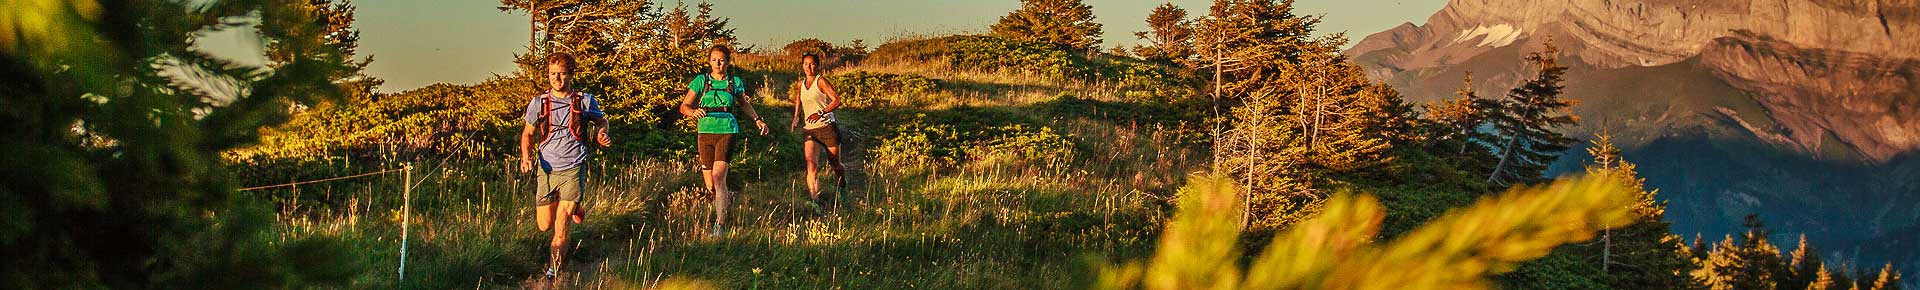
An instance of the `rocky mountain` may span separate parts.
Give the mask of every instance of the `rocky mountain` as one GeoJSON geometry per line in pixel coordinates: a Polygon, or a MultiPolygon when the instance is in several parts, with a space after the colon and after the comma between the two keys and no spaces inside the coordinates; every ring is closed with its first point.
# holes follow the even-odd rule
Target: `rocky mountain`
{"type": "MultiPolygon", "coordinates": [[[[1366,67],[1373,78],[1390,83],[1415,102],[1451,98],[1469,72],[1481,96],[1499,96],[1529,74],[1520,57],[1550,41],[1562,50],[1562,63],[1570,66],[1566,92],[1583,121],[1572,135],[1582,137],[1604,130],[1617,136],[1629,160],[1642,164],[1643,175],[1671,202],[1668,216],[1679,233],[1699,232],[1710,238],[1737,229],[1744,214],[1759,213],[1781,233],[1804,232],[1847,248],[1865,261],[1914,259],[1913,249],[1898,253],[1878,253],[1863,241],[1912,240],[1920,221],[1920,36],[1920,0],[1452,0],[1422,25],[1406,24],[1365,37],[1345,52],[1366,67]]],[[[1571,153],[1559,168],[1566,171],[1582,157],[1571,153]]],[[[1898,261],[1908,265],[1920,265],[1920,261],[1898,261]]]]}

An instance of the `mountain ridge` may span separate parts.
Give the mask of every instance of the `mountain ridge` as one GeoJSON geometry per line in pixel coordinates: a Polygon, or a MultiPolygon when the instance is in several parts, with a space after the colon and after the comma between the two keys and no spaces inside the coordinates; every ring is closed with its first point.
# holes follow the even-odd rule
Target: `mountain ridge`
{"type": "MultiPolygon", "coordinates": [[[[1898,264],[1920,263],[1915,251],[1879,247],[1865,241],[1915,241],[1912,228],[1920,225],[1920,155],[1920,38],[1898,38],[1920,32],[1920,1],[1800,0],[1572,1],[1452,0],[1422,25],[1407,23],[1367,36],[1346,51],[1372,78],[1393,86],[1412,102],[1452,99],[1468,74],[1481,97],[1499,97],[1533,73],[1520,58],[1550,42],[1561,50],[1561,64],[1569,67],[1564,97],[1581,102],[1572,108],[1584,121],[1565,133],[1581,139],[1603,131],[1613,134],[1627,160],[1640,164],[1649,186],[1660,189],[1662,198],[1671,202],[1668,217],[1677,233],[1702,233],[1713,239],[1738,227],[1745,214],[1758,213],[1780,232],[1801,232],[1835,242],[1832,250],[1854,253],[1863,266],[1890,260],[1898,264]]],[[[1582,160],[1577,148],[1555,165],[1562,173],[1582,160]]]]}

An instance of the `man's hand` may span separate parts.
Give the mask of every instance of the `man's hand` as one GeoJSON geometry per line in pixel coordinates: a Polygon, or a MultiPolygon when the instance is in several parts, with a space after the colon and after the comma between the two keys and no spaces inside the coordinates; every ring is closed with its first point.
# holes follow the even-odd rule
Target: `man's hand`
{"type": "Polygon", "coordinates": [[[602,147],[611,146],[611,140],[608,133],[608,129],[604,126],[597,129],[596,139],[602,147]]]}
{"type": "Polygon", "coordinates": [[[768,135],[770,131],[768,125],[764,121],[760,120],[755,121],[757,127],[759,130],[761,135],[768,135]]]}
{"type": "Polygon", "coordinates": [[[522,158],[520,161],[520,173],[530,173],[532,170],[532,166],[531,159],[527,158],[522,158]]]}

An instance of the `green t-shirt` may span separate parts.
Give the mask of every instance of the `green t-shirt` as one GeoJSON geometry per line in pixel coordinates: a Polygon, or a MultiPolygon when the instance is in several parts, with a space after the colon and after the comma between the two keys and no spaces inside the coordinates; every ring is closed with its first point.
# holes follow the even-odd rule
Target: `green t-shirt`
{"type": "MultiPolygon", "coordinates": [[[[739,96],[746,96],[746,90],[742,84],[746,83],[736,76],[729,76],[724,80],[715,80],[705,73],[695,76],[689,84],[688,89],[698,94],[698,105],[703,108],[732,108],[739,96]]],[[[734,134],[739,132],[739,126],[735,116],[729,112],[709,112],[697,120],[697,133],[710,134],[734,134]]]]}

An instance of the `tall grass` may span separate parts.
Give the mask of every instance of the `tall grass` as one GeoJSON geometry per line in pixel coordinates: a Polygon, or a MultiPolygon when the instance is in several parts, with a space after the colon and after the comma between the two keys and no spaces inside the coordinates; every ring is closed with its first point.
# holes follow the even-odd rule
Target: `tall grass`
{"type": "MultiPolygon", "coordinates": [[[[729,288],[896,288],[919,287],[1005,288],[1060,288],[1068,286],[1063,278],[1085,271],[1076,257],[1092,252],[1121,257],[1140,256],[1156,231],[1165,199],[1186,172],[1201,162],[1190,148],[1169,145],[1166,133],[1090,120],[1050,122],[1084,147],[1073,158],[1039,159],[1020,154],[986,153],[950,165],[873,162],[851,150],[854,178],[833,212],[819,215],[803,208],[805,181],[794,165],[735,169],[736,195],[733,234],[716,240],[701,237],[710,220],[710,199],[696,189],[698,172],[678,160],[599,160],[589,171],[588,222],[576,227],[568,284],[590,287],[656,286],[675,278],[693,278],[729,288]]],[[[399,281],[394,271],[372,271],[355,278],[355,288],[510,288],[530,285],[542,262],[547,234],[533,230],[529,176],[512,171],[513,161],[482,158],[439,160],[416,156],[418,186],[414,191],[407,280],[399,281]]],[[[377,269],[397,265],[401,182],[392,175],[363,180],[267,191],[280,201],[282,238],[335,237],[363,250],[357,258],[377,269]]],[[[334,162],[333,174],[398,162],[334,162]]],[[[744,150],[758,154],[798,154],[790,151],[744,150]]],[[[868,119],[865,131],[886,123],[868,119]]]]}
{"type": "MultiPolygon", "coordinates": [[[[1179,123],[1144,117],[1160,112],[1098,82],[1055,81],[1011,70],[988,71],[955,69],[943,63],[870,62],[832,69],[833,74],[867,72],[930,79],[938,86],[888,97],[914,101],[841,110],[844,147],[852,177],[846,190],[823,186],[828,193],[841,192],[832,211],[816,212],[804,206],[806,190],[797,137],[781,128],[769,136],[744,135],[731,176],[736,191],[729,236],[714,239],[701,235],[711,224],[711,198],[703,193],[687,153],[641,156],[600,152],[588,168],[587,222],[576,226],[563,284],[596,288],[687,286],[784,289],[849,288],[1064,288],[1092,268],[1081,257],[1091,255],[1118,258],[1144,257],[1160,229],[1175,187],[1204,165],[1206,156],[1179,123]],[[966,138],[926,144],[966,153],[937,163],[923,152],[880,152],[916,114],[928,116],[924,121],[967,132],[966,138]]],[[[406,280],[393,271],[369,271],[354,278],[355,288],[516,288],[532,286],[545,259],[546,233],[533,230],[531,174],[518,173],[511,158],[471,152],[510,152],[508,144],[458,143],[487,150],[427,150],[406,146],[385,146],[368,153],[258,165],[247,180],[252,185],[341,175],[394,167],[405,161],[416,165],[406,280]]],[[[257,192],[280,205],[280,239],[330,236],[361,250],[354,258],[381,270],[398,266],[402,181],[393,174],[366,179],[257,192]]],[[[743,55],[740,68],[759,84],[759,110],[776,128],[792,117],[787,84],[798,78],[791,59],[743,55]]]]}

